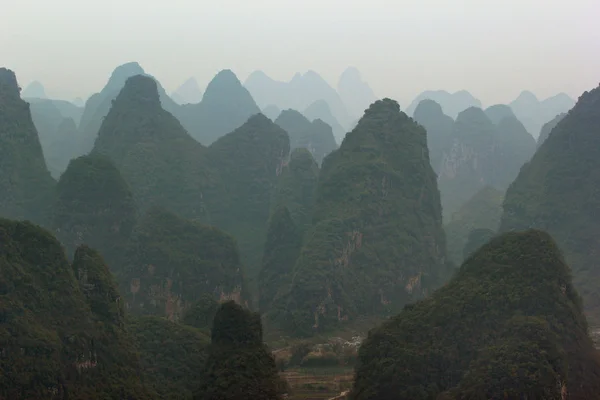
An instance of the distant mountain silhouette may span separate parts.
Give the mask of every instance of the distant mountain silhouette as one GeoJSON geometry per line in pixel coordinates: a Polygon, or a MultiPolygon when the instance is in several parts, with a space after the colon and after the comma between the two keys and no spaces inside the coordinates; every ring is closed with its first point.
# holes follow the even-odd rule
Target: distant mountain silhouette
{"type": "Polygon", "coordinates": [[[470,107],[477,107],[481,108],[481,101],[474,97],[468,92],[464,90],[452,93],[442,90],[438,90],[436,91],[425,91],[416,97],[406,110],[407,115],[412,116],[419,102],[426,99],[430,99],[440,104],[444,113],[455,119],[459,113],[470,107]]]}
{"type": "Polygon", "coordinates": [[[171,96],[175,102],[181,105],[184,104],[194,104],[199,103],[202,99],[202,92],[195,78],[192,77],[187,80],[173,92],[171,96]]]}
{"type": "Polygon", "coordinates": [[[280,114],[281,113],[281,109],[274,105],[268,105],[262,109],[262,114],[266,116],[273,121],[275,121],[280,114]]]}
{"type": "Polygon", "coordinates": [[[28,85],[22,92],[21,94],[22,98],[37,98],[46,99],[47,97],[44,86],[38,81],[34,81],[28,85]]]}
{"type": "Polygon", "coordinates": [[[529,132],[537,138],[543,125],[559,114],[568,111],[575,105],[575,101],[567,95],[563,93],[558,94],[541,101],[530,91],[523,91],[517,98],[509,104],[509,105],[517,117],[524,125],[529,132]]]}
{"type": "Polygon", "coordinates": [[[85,105],[85,101],[80,97],[76,97],[78,98],[73,99],[72,103],[76,106],[79,107],[83,108],[85,105]]]}
{"type": "Polygon", "coordinates": [[[288,82],[283,82],[274,80],[261,71],[255,71],[245,81],[244,85],[250,92],[260,107],[264,107],[268,105],[273,104],[282,109],[287,109],[304,110],[311,104],[318,100],[324,100],[329,104],[332,113],[340,124],[345,127],[353,120],[337,91],[328,84],[320,75],[313,71],[309,71],[303,74],[298,73],[288,82]]]}
{"type": "Polygon", "coordinates": [[[549,136],[552,131],[557,125],[568,113],[561,113],[551,120],[543,125],[540,131],[537,142],[537,147],[539,148],[549,136]]]}
{"type": "Polygon", "coordinates": [[[451,141],[451,135],[454,123],[452,118],[444,114],[440,105],[433,100],[427,99],[421,101],[415,110],[413,118],[427,130],[427,141],[429,152],[430,162],[437,175],[441,167],[443,153],[449,145],[451,141]]]}
{"type": "Polygon", "coordinates": [[[497,104],[489,107],[485,109],[485,113],[492,122],[497,125],[503,118],[507,117],[511,117],[516,118],[516,116],[510,107],[506,105],[502,104],[497,104]]]}
{"type": "Polygon", "coordinates": [[[333,115],[330,108],[328,103],[324,100],[317,100],[306,108],[303,113],[309,120],[314,121],[315,119],[319,119],[331,126],[333,133],[337,143],[341,143],[347,131],[337,120],[333,115]]]}
{"type": "Polygon", "coordinates": [[[340,76],[337,86],[337,90],[349,112],[353,118],[357,118],[361,117],[366,109],[377,99],[373,91],[367,82],[363,81],[362,77],[358,69],[354,67],[349,67],[340,76]]]}

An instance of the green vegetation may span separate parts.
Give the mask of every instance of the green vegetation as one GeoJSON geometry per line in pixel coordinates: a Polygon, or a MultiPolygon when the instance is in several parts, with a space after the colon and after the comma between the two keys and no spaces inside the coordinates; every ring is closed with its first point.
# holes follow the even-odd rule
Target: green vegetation
{"type": "Polygon", "coordinates": [[[46,231],[29,223],[0,220],[0,346],[2,353],[0,360],[0,397],[8,399],[82,399],[105,398],[150,399],[155,398],[154,394],[142,386],[138,373],[138,360],[123,325],[123,307],[108,269],[98,254],[85,246],[77,250],[73,266],[69,266],[60,243],[46,231]]]}
{"type": "Polygon", "coordinates": [[[312,211],[314,204],[319,171],[319,167],[310,153],[307,149],[299,148],[292,152],[289,163],[284,166],[277,183],[271,202],[273,211],[282,206],[287,208],[296,226],[303,232],[307,230],[311,225],[312,211]]]}
{"type": "Polygon", "coordinates": [[[503,193],[489,186],[487,186],[479,191],[456,212],[452,216],[451,220],[444,227],[446,234],[448,256],[451,261],[457,265],[461,264],[463,260],[463,250],[468,241],[469,233],[476,229],[488,229],[494,231],[498,229],[502,212],[503,193]]]}
{"type": "Polygon", "coordinates": [[[219,307],[218,301],[210,294],[203,294],[185,313],[182,320],[184,324],[203,330],[210,330],[215,315],[219,307]]]}
{"type": "Polygon", "coordinates": [[[291,280],[292,271],[299,254],[302,243],[302,237],[300,232],[294,223],[287,208],[283,206],[276,209],[270,219],[263,256],[262,268],[259,275],[259,287],[260,293],[259,308],[262,313],[267,312],[270,308],[273,301],[277,296],[278,292],[285,290],[291,280]]]}
{"type": "Polygon", "coordinates": [[[522,230],[531,227],[544,230],[551,234],[564,252],[567,260],[573,269],[575,286],[582,295],[588,316],[596,323],[600,320],[600,297],[597,289],[600,284],[600,268],[598,254],[599,248],[596,238],[600,235],[598,209],[600,205],[600,197],[597,192],[600,187],[599,149],[600,145],[600,86],[581,96],[576,105],[554,128],[548,138],[540,147],[530,162],[523,167],[518,177],[507,191],[503,206],[504,212],[500,227],[502,231],[522,230]]]}
{"type": "Polygon", "coordinates": [[[285,382],[279,377],[273,357],[262,341],[262,327],[259,315],[243,308],[231,300],[223,303],[215,316],[211,337],[211,343],[208,348],[208,355],[203,373],[203,380],[194,397],[199,400],[216,400],[220,399],[243,400],[249,399],[262,400],[273,400],[282,398],[282,394],[287,390],[285,382]]]}
{"type": "Polygon", "coordinates": [[[564,390],[570,399],[600,399],[600,359],[587,333],[587,323],[582,311],[582,303],[571,283],[570,272],[558,248],[549,235],[541,231],[529,230],[522,233],[508,233],[495,238],[468,258],[450,282],[426,299],[408,306],[397,316],[372,331],[361,347],[351,399],[491,399],[516,398],[561,399],[564,390]]]}
{"type": "Polygon", "coordinates": [[[325,156],[338,147],[333,134],[331,127],[321,120],[316,118],[312,123],[307,118],[297,111],[289,109],[281,112],[275,122],[288,133],[290,140],[290,146],[292,150],[299,148],[304,148],[308,149],[319,165],[325,156]]]}
{"type": "Polygon", "coordinates": [[[142,375],[144,379],[159,395],[160,399],[167,400],[192,400],[194,391],[203,383],[202,373],[207,357],[206,349],[210,342],[209,336],[200,330],[173,322],[163,318],[149,316],[145,317],[132,318],[128,323],[128,327],[134,336],[139,350],[142,375]]]}
{"type": "Polygon", "coordinates": [[[81,244],[86,244],[100,251],[110,266],[116,271],[121,265],[125,249],[136,220],[136,209],[131,191],[119,172],[109,159],[102,155],[83,156],[71,161],[67,169],[59,181],[57,187],[57,201],[54,207],[54,213],[52,225],[57,236],[66,247],[68,254],[72,254],[77,246],[81,244]]]}
{"type": "Polygon", "coordinates": [[[241,301],[247,297],[243,288],[243,270],[234,239],[216,228],[203,225],[182,219],[160,208],[151,208],[135,229],[126,258],[125,268],[119,275],[121,290],[131,312],[138,314],[164,316],[175,321],[179,320],[188,309],[205,294],[210,294],[219,300],[232,298],[241,301]]]}
{"type": "Polygon", "coordinates": [[[53,192],[55,183],[47,169],[39,138],[31,116],[29,104],[20,98],[20,90],[14,72],[4,68],[0,68],[0,217],[16,219],[26,219],[47,226],[49,211],[53,201],[53,192]]]}
{"type": "Polygon", "coordinates": [[[435,175],[429,163],[425,131],[402,112],[396,102],[387,99],[373,103],[355,129],[347,134],[340,148],[325,158],[319,179],[311,229],[306,233],[302,250],[294,269],[294,275],[290,290],[274,301],[283,311],[278,321],[284,328],[296,335],[308,335],[333,328],[343,322],[364,315],[387,315],[399,309],[406,303],[424,295],[439,283],[445,273],[445,239],[441,224],[441,210],[435,175]]]}

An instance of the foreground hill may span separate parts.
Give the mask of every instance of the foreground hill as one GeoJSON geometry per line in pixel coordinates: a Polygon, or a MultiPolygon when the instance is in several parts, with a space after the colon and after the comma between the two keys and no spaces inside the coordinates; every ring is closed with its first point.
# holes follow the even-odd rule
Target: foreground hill
{"type": "Polygon", "coordinates": [[[444,272],[445,239],[441,223],[441,210],[435,175],[429,163],[425,131],[401,111],[395,101],[387,99],[373,103],[354,130],[347,134],[340,148],[325,158],[319,179],[312,223],[294,270],[294,278],[289,292],[275,302],[279,308],[273,311],[275,318],[296,334],[308,334],[324,330],[361,315],[387,314],[401,308],[405,303],[424,295],[436,285],[444,272]]]}
{"type": "Polygon", "coordinates": [[[582,296],[587,310],[596,323],[600,318],[600,297],[597,289],[600,282],[600,266],[597,255],[600,248],[595,238],[600,234],[600,223],[598,211],[600,207],[600,197],[598,193],[600,180],[600,87],[598,87],[581,95],[575,106],[556,126],[540,147],[530,162],[522,168],[517,178],[507,191],[503,206],[504,211],[500,227],[502,231],[521,230],[531,227],[547,231],[554,237],[564,253],[573,270],[575,284],[582,296]]]}
{"type": "Polygon", "coordinates": [[[407,307],[397,316],[371,332],[359,351],[355,382],[350,397],[355,400],[376,399],[531,399],[557,399],[590,400],[600,398],[600,359],[587,333],[587,323],[582,311],[581,301],[571,282],[570,271],[553,239],[544,232],[530,230],[522,233],[510,233],[495,238],[468,258],[450,282],[427,299],[407,307]]]}

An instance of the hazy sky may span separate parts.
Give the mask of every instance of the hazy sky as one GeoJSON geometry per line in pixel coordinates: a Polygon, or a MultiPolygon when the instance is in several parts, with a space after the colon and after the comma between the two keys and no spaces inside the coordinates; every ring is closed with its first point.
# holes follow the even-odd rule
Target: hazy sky
{"type": "Polygon", "coordinates": [[[296,71],[316,70],[335,87],[340,73],[349,65],[357,66],[378,96],[396,98],[404,108],[420,92],[427,89],[468,90],[486,104],[511,101],[522,89],[530,89],[541,98],[563,91],[574,97],[600,83],[600,0],[300,0],[6,0],[2,5],[2,22],[0,26],[0,65],[15,70],[23,88],[35,78],[44,84],[49,95],[62,98],[86,97],[102,88],[115,66],[130,61],[137,61],[170,92],[190,76],[195,76],[202,87],[221,69],[231,68],[243,82],[253,70],[260,69],[276,79],[289,80],[296,71]]]}

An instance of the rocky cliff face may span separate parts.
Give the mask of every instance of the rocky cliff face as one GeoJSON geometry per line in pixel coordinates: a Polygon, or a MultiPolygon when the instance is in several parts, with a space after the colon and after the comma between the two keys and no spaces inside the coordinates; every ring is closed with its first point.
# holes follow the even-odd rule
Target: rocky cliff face
{"type": "Polygon", "coordinates": [[[361,315],[386,314],[400,308],[407,302],[424,295],[433,288],[444,271],[445,239],[441,224],[441,210],[435,176],[429,162],[425,131],[399,110],[398,104],[390,99],[374,102],[366,112],[356,128],[348,134],[339,149],[326,157],[320,174],[312,227],[307,235],[295,268],[295,277],[288,294],[276,301],[288,312],[283,321],[297,334],[307,334],[324,330],[361,315]]]}
{"type": "Polygon", "coordinates": [[[557,246],[549,235],[541,231],[529,230],[521,233],[510,233],[494,238],[469,257],[450,282],[427,299],[408,306],[398,315],[371,332],[360,348],[355,381],[350,397],[357,400],[389,398],[390,392],[398,399],[453,399],[496,398],[599,399],[600,358],[587,334],[587,323],[582,311],[581,301],[571,282],[570,272],[557,246]]]}
{"type": "Polygon", "coordinates": [[[20,91],[15,74],[11,70],[0,68],[0,216],[16,219],[28,219],[40,224],[47,224],[47,219],[52,201],[52,196],[55,183],[47,169],[39,138],[31,117],[29,104],[20,98],[20,91]]]}
{"type": "Polygon", "coordinates": [[[557,124],[552,133],[540,147],[530,162],[523,167],[514,183],[509,188],[504,199],[501,231],[526,229],[532,227],[545,230],[551,234],[565,253],[566,258],[573,270],[575,284],[583,297],[586,310],[596,323],[600,318],[600,299],[596,290],[600,277],[600,268],[596,255],[600,249],[595,239],[599,233],[598,209],[600,205],[597,189],[600,185],[597,150],[600,146],[600,88],[595,88],[580,97],[575,107],[557,124]]]}

